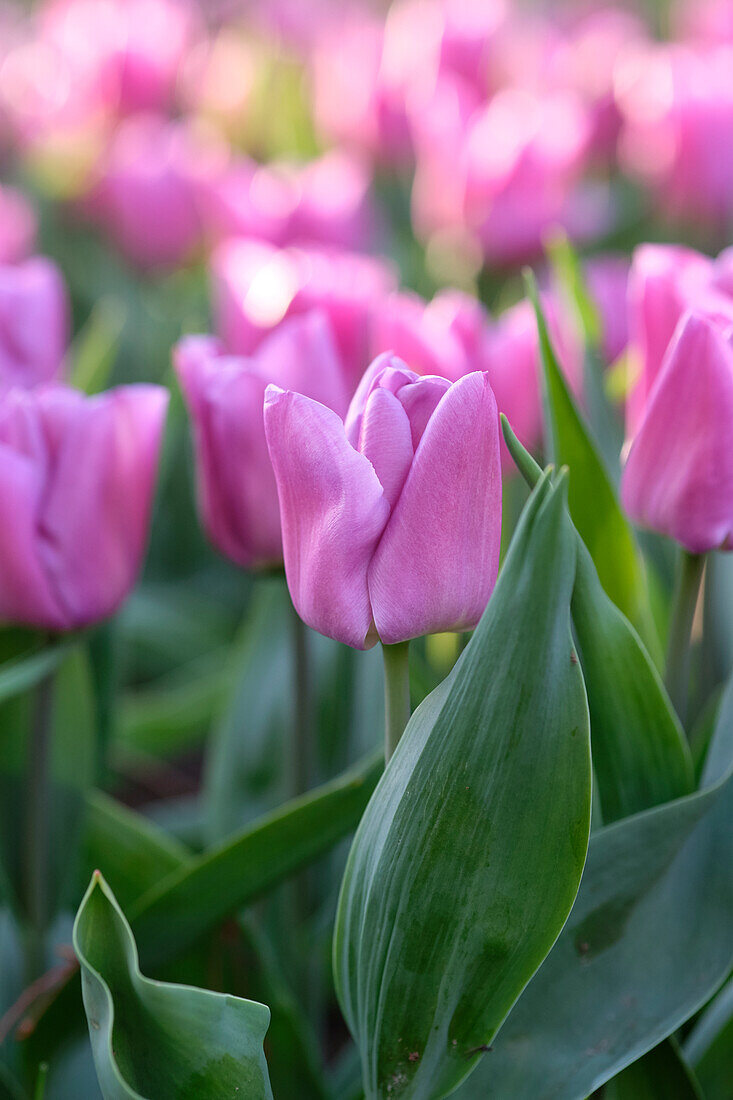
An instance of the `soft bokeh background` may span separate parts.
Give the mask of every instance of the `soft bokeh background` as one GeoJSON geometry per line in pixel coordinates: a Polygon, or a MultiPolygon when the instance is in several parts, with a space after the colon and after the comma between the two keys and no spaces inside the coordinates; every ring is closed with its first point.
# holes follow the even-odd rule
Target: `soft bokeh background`
{"type": "MultiPolygon", "coordinates": [[[[521,265],[538,268],[569,378],[581,392],[583,326],[560,287],[561,245],[552,272],[545,249],[566,234],[586,261],[588,284],[601,317],[607,391],[620,406],[628,384],[626,277],[631,251],[641,241],[676,241],[716,254],[730,243],[733,218],[733,3],[728,0],[632,3],[400,0],[390,5],[357,0],[51,0],[26,6],[5,1],[0,8],[0,344],[13,342],[13,299],[3,300],[6,271],[45,255],[63,280],[70,307],[68,339],[59,320],[56,357],[70,381],[92,392],[118,382],[161,381],[173,391],[149,552],[143,578],[120,615],[94,637],[110,666],[103,787],[198,849],[281,802],[292,784],[284,748],[290,716],[290,610],[282,578],[248,575],[215,553],[202,534],[196,512],[189,424],[171,368],[171,347],[185,333],[215,331],[247,353],[288,313],[318,301],[369,299],[354,371],[363,370],[371,354],[391,346],[418,369],[442,371],[461,350],[455,336],[464,316],[448,297],[426,314],[422,301],[449,287],[477,297],[491,313],[490,369],[498,400],[528,444],[540,443],[534,326],[522,299],[521,265]],[[226,293],[236,293],[245,336],[227,329],[226,293]]],[[[309,875],[307,942],[292,933],[287,890],[248,914],[235,953],[222,935],[179,965],[172,976],[268,1001],[277,1020],[267,1049],[276,1097],[358,1096],[356,1060],[328,986],[330,933],[342,850],[309,875]]],[[[331,777],[380,742],[381,671],[376,653],[359,654],[312,635],[320,739],[311,782],[331,777]]],[[[97,1095],[81,1009],[71,1036],[52,1060],[48,1099],[97,1095]]],[[[461,639],[443,635],[414,645],[413,700],[418,702],[450,668],[461,639]]],[[[506,469],[507,532],[524,492],[506,469]]],[[[47,347],[52,321],[43,311],[25,329],[41,328],[47,347]]],[[[0,988],[0,1017],[14,998],[10,977],[0,988]]],[[[669,559],[658,547],[660,585],[670,582],[669,559]]]]}

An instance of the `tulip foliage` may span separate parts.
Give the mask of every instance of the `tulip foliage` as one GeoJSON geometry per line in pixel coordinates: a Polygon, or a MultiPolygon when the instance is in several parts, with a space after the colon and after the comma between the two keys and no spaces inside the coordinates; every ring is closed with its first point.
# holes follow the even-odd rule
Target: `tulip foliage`
{"type": "Polygon", "coordinates": [[[533,4],[512,0],[352,0],[347,4],[275,0],[39,0],[0,3],[0,938],[0,1100],[733,1100],[733,78],[733,0],[533,4]]]}

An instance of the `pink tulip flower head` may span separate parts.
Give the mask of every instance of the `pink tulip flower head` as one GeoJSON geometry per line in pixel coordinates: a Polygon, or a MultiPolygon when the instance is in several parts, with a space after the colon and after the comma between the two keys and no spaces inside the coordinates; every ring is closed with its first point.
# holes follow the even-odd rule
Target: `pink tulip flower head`
{"type": "Polygon", "coordinates": [[[336,249],[302,248],[279,249],[250,239],[235,239],[223,243],[213,253],[211,263],[213,305],[216,329],[228,350],[238,354],[251,354],[266,335],[286,317],[319,308],[329,317],[352,392],[367,366],[371,324],[374,313],[383,299],[394,287],[396,281],[392,268],[382,260],[336,249]]]}
{"type": "Polygon", "coordinates": [[[320,632],[361,650],[379,640],[390,645],[432,632],[473,628],[492,593],[498,570],[501,518],[501,481],[497,406],[486,373],[474,372],[453,383],[435,376],[418,376],[397,359],[386,354],[369,367],[343,422],[335,412],[300,394],[270,385],[265,399],[265,428],[280,499],[286,576],[295,608],[304,621],[320,632]]]}
{"type": "Polygon", "coordinates": [[[700,553],[719,548],[733,549],[733,448],[730,443],[733,420],[733,331],[729,319],[690,311],[682,316],[650,393],[622,475],[622,501],[633,521],[673,538],[691,552],[700,553]]]}
{"type": "Polygon", "coordinates": [[[127,596],[140,570],[146,543],[158,456],[168,392],[158,386],[126,386],[91,398],[61,386],[47,386],[33,391],[11,390],[0,398],[0,619],[53,632],[77,630],[109,617],[127,596]]]}
{"type": "Polygon", "coordinates": [[[464,300],[459,303],[457,290],[449,298],[445,292],[428,303],[410,292],[399,292],[387,297],[375,314],[372,341],[373,352],[377,354],[387,348],[410,365],[419,374],[439,375],[452,381],[477,368],[470,355],[477,345],[475,330],[482,307],[467,296],[459,296],[464,300]]]}
{"type": "Polygon", "coordinates": [[[101,168],[101,179],[90,201],[90,212],[101,221],[122,252],[133,262],[145,268],[176,265],[186,262],[203,242],[204,231],[200,203],[200,191],[209,174],[218,170],[224,151],[218,144],[200,136],[183,123],[172,122],[154,115],[137,115],[126,120],[118,127],[113,143],[101,168]]]}
{"type": "Polygon", "coordinates": [[[316,311],[289,319],[265,339],[251,358],[227,355],[216,337],[184,337],[174,352],[175,367],[192,417],[195,441],[199,506],[205,528],[212,543],[226,556],[245,569],[274,567],[282,562],[282,538],[276,484],[268,451],[263,421],[263,405],[266,388],[271,381],[299,391],[343,415],[348,403],[348,389],[326,315],[316,311]]]}
{"type": "Polygon", "coordinates": [[[35,257],[16,265],[0,267],[0,390],[14,386],[29,388],[53,380],[59,374],[66,351],[69,331],[69,308],[65,286],[61,274],[51,261],[42,257],[35,257]]]}
{"type": "Polygon", "coordinates": [[[635,358],[636,380],[627,402],[627,434],[631,439],[637,432],[643,412],[663,362],[680,317],[687,309],[697,308],[730,315],[733,321],[733,295],[727,285],[729,267],[724,252],[717,264],[702,254],[680,246],[642,245],[635,249],[629,279],[629,339],[635,358]]]}

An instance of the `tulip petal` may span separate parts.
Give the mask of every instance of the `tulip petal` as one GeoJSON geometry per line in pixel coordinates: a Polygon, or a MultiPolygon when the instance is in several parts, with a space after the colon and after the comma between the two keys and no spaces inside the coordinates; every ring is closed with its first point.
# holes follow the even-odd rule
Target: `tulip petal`
{"type": "Polygon", "coordinates": [[[367,584],[368,564],[389,517],[389,505],[371,462],[348,443],[342,422],[335,412],[305,396],[269,385],[265,400],[265,429],[278,488],[282,521],[285,567],[291,596],[300,617],[315,629],[360,650],[372,644],[372,615],[367,584]]]}
{"type": "Polygon", "coordinates": [[[413,381],[417,376],[397,357],[391,352],[386,352],[377,356],[365,371],[351,401],[344,422],[346,437],[353,447],[358,448],[361,434],[362,419],[369,396],[378,384],[394,393],[403,385],[413,381]]]}
{"type": "Polygon", "coordinates": [[[273,383],[286,390],[292,389],[332,408],[341,416],[345,415],[349,402],[349,397],[343,368],[329,319],[322,310],[312,310],[305,314],[286,319],[262,343],[252,361],[252,368],[266,384],[273,383]]]}
{"type": "Polygon", "coordinates": [[[733,351],[716,323],[700,314],[687,314],[681,321],[650,397],[642,424],[631,447],[622,478],[622,500],[628,514],[638,523],[669,535],[692,552],[704,552],[729,542],[733,533],[733,451],[730,444],[733,419],[733,351]]]}
{"type": "Polygon", "coordinates": [[[406,384],[399,390],[398,397],[409,418],[411,428],[413,448],[417,449],[429,421],[442,398],[450,387],[450,382],[446,379],[433,376],[426,376],[406,384]]]}
{"type": "Polygon", "coordinates": [[[486,373],[474,372],[453,385],[438,406],[423,435],[407,479],[369,569],[369,589],[376,627],[382,642],[393,643],[436,631],[474,627],[488,602],[498,572],[501,520],[501,482],[498,417],[495,400],[486,373]]]}
{"type": "Polygon", "coordinates": [[[380,388],[373,391],[368,400],[362,421],[359,445],[359,449],[370,461],[375,470],[391,508],[400,494],[414,457],[410,421],[401,403],[390,390],[380,388]]]}
{"type": "Polygon", "coordinates": [[[63,611],[56,600],[39,561],[36,522],[36,518],[42,495],[43,487],[41,474],[32,460],[9,446],[0,445],[0,528],[5,532],[0,542],[0,620],[53,630],[62,629],[65,625],[63,611]]]}
{"type": "Polygon", "coordinates": [[[40,551],[45,572],[64,611],[67,629],[77,628],[110,615],[129,591],[139,570],[145,546],[161,437],[168,395],[161,386],[135,384],[88,399],[68,390],[49,391],[41,407],[45,430],[55,453],[53,471],[39,514],[40,551]]]}
{"type": "Polygon", "coordinates": [[[191,413],[197,458],[197,488],[200,512],[209,538],[223,554],[244,568],[255,568],[282,561],[280,517],[275,479],[268,453],[262,413],[266,383],[252,368],[252,359],[220,356],[218,343],[208,338],[190,337],[178,344],[175,354],[176,370],[191,413]]]}

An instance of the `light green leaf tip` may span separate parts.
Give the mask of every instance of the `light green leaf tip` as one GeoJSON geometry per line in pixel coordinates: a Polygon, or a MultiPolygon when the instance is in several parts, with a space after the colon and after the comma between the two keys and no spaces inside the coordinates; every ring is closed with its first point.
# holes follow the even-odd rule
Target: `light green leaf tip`
{"type": "Polygon", "coordinates": [[[262,1044],[270,1021],[270,1010],[264,1005],[223,994],[150,980],[140,973],[136,945],[129,926],[102,874],[96,871],[79,909],[73,929],[74,948],[81,965],[83,997],[98,1078],[104,1100],[227,1100],[240,1095],[245,1100],[273,1100],[262,1044]]]}

